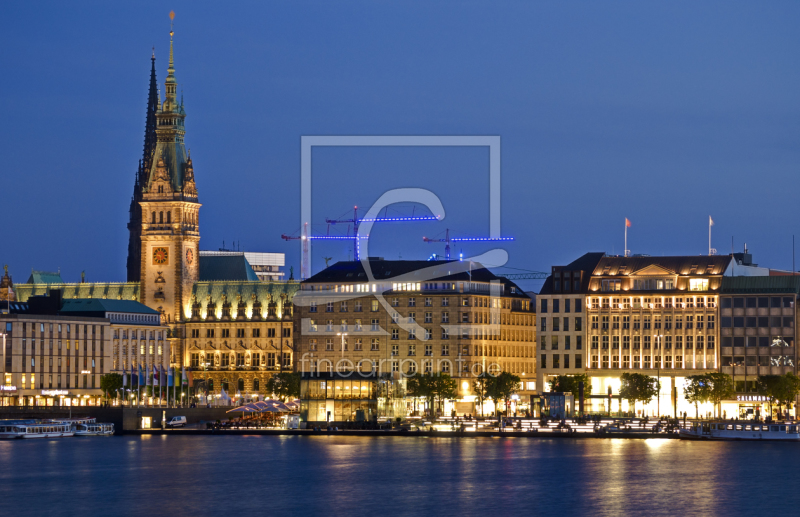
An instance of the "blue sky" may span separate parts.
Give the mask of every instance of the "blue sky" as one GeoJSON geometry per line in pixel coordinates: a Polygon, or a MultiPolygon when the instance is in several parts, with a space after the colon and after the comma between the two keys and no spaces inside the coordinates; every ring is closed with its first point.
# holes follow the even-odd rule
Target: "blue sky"
{"type": "MultiPolygon", "coordinates": [[[[215,249],[235,239],[252,251],[283,251],[299,273],[298,245],[280,240],[280,234],[299,230],[301,135],[500,135],[502,143],[502,233],[518,239],[507,246],[512,268],[546,271],[587,251],[622,252],[624,217],[632,220],[628,246],[635,254],[699,254],[707,252],[707,217],[714,216],[714,246],[723,253],[747,243],[760,265],[790,269],[793,234],[800,234],[795,212],[800,142],[798,52],[800,4],[793,2],[451,2],[343,2],[251,2],[21,3],[5,6],[0,22],[3,73],[0,77],[0,188],[4,216],[0,256],[20,283],[32,269],[61,269],[66,280],[77,281],[84,269],[90,281],[124,280],[127,212],[137,161],[141,156],[151,46],[155,46],[159,84],[167,77],[169,11],[174,8],[176,74],[185,98],[187,135],[201,198],[201,249],[215,249]]],[[[377,228],[371,253],[389,258],[424,258],[444,247],[421,242],[450,228],[454,234],[480,236],[488,232],[488,153],[478,149],[324,149],[314,153],[314,231],[327,232],[324,220],[372,203],[382,191],[400,186],[422,186],[437,192],[448,210],[446,221],[377,228]]],[[[315,247],[313,270],[323,267],[322,257],[348,259],[348,245],[336,242],[315,247]]],[[[470,244],[453,250],[475,255],[489,248],[470,244]]]]}

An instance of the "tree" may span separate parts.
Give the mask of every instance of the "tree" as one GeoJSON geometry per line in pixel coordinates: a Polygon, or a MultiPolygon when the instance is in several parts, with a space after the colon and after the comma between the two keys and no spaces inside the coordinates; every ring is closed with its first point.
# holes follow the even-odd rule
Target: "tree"
{"type": "Polygon", "coordinates": [[[270,377],[266,383],[266,390],[280,399],[285,400],[289,398],[298,398],[300,395],[300,373],[294,372],[279,372],[270,377]]]}
{"type": "Polygon", "coordinates": [[[107,398],[117,398],[118,390],[122,388],[123,384],[123,378],[121,374],[117,373],[107,373],[109,374],[102,375],[100,379],[100,388],[107,398]]]}
{"type": "Polygon", "coordinates": [[[714,403],[715,411],[718,417],[719,405],[723,399],[729,399],[735,397],[735,386],[732,376],[722,373],[717,372],[704,375],[708,383],[708,399],[714,403]]]}
{"type": "Polygon", "coordinates": [[[634,414],[635,414],[635,406],[637,401],[641,401],[644,405],[648,403],[659,393],[660,387],[659,381],[655,378],[639,373],[622,373],[621,380],[620,397],[629,401],[632,405],[634,414]]]}
{"type": "Polygon", "coordinates": [[[553,378],[549,381],[551,391],[555,392],[572,393],[574,397],[578,397],[580,391],[579,386],[580,382],[584,382],[584,393],[587,394],[591,393],[592,388],[588,374],[579,374],[577,375],[560,375],[553,378]]]}
{"type": "Polygon", "coordinates": [[[435,396],[439,401],[440,407],[442,402],[445,400],[449,400],[457,398],[458,394],[457,385],[457,381],[448,374],[446,373],[438,373],[433,380],[433,392],[435,396]]]}
{"type": "Polygon", "coordinates": [[[415,398],[425,398],[428,402],[428,410],[432,412],[435,395],[435,381],[432,374],[422,374],[420,375],[413,375],[407,379],[407,390],[409,394],[415,398]]]}
{"type": "Polygon", "coordinates": [[[779,390],[778,383],[779,385],[779,375],[764,375],[757,378],[757,390],[758,394],[766,397],[769,403],[770,413],[771,415],[773,402],[776,402],[779,390]]]}
{"type": "Polygon", "coordinates": [[[800,378],[791,372],[784,375],[771,375],[759,376],[757,384],[758,393],[768,398],[770,405],[770,414],[772,410],[773,403],[777,403],[779,413],[781,413],[784,405],[788,406],[791,403],[795,401],[797,396],[800,391],[800,378]]]}
{"type": "Polygon", "coordinates": [[[699,403],[707,402],[709,399],[708,386],[709,384],[706,375],[694,375],[692,376],[687,376],[686,379],[687,383],[684,389],[684,395],[686,400],[695,405],[696,409],[696,418],[699,418],[699,403]]]}
{"type": "Polygon", "coordinates": [[[486,399],[490,398],[489,393],[489,389],[492,383],[493,379],[487,372],[482,372],[473,382],[473,389],[476,395],[476,397],[480,406],[481,413],[481,417],[483,417],[482,410],[484,402],[486,399]]]}
{"type": "Polygon", "coordinates": [[[778,395],[779,404],[787,406],[795,401],[800,391],[800,377],[790,372],[780,377],[778,395]]]}
{"type": "Polygon", "coordinates": [[[521,381],[520,377],[509,372],[503,371],[492,380],[490,392],[494,401],[505,400],[506,413],[508,410],[511,395],[517,391],[521,381]]]}

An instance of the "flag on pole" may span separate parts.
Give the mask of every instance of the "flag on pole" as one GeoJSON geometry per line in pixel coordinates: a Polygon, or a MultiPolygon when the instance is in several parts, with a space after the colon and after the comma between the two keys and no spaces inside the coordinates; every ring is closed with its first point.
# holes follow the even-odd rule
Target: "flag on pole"
{"type": "Polygon", "coordinates": [[[140,362],[138,365],[138,374],[137,385],[140,386],[145,384],[145,380],[141,364],[140,362]]]}
{"type": "Polygon", "coordinates": [[[709,214],[709,226],[713,226],[714,224],[714,222],[711,216],[709,214]]]}
{"type": "Polygon", "coordinates": [[[122,383],[123,387],[127,386],[127,366],[123,366],[123,381],[122,383]]]}
{"type": "Polygon", "coordinates": [[[160,375],[159,374],[158,365],[154,363],[153,370],[153,386],[159,386],[160,375]]]}
{"type": "Polygon", "coordinates": [[[167,378],[167,372],[164,367],[159,368],[160,376],[160,385],[165,386],[166,386],[167,378]]]}
{"type": "Polygon", "coordinates": [[[187,377],[188,383],[190,386],[193,385],[193,375],[191,367],[189,367],[187,371],[187,377]]]}
{"type": "Polygon", "coordinates": [[[174,384],[173,367],[169,367],[168,370],[168,374],[167,385],[170,387],[174,386],[174,384]]]}
{"type": "Polygon", "coordinates": [[[631,223],[629,219],[625,218],[625,226],[627,227],[631,227],[631,223]]]}
{"type": "Polygon", "coordinates": [[[182,378],[181,379],[181,384],[183,385],[187,385],[188,383],[186,375],[185,367],[182,366],[181,373],[182,378]]]}
{"type": "Polygon", "coordinates": [[[146,367],[146,386],[152,386],[152,374],[151,365],[147,364],[146,367]]]}

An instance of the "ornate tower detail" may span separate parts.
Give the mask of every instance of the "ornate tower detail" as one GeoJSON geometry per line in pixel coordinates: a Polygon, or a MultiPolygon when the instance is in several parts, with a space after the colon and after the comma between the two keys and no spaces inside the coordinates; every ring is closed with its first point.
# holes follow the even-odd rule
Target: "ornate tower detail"
{"type": "Polygon", "coordinates": [[[156,127],[156,113],[159,107],[158,93],[155,66],[155,53],[151,57],[151,70],[147,108],[143,158],[139,162],[129,213],[130,217],[128,228],[130,233],[129,238],[127,265],[127,282],[140,282],[141,272],[140,264],[141,248],[141,236],[142,214],[140,203],[142,199],[143,188],[148,182],[148,174],[152,165],[153,157],[157,142],[156,127]]]}
{"type": "Polygon", "coordinates": [[[140,296],[141,302],[163,313],[167,323],[175,323],[184,320],[191,309],[192,286],[199,278],[199,204],[192,163],[184,147],[185,117],[183,102],[177,102],[177,81],[175,75],[172,40],[174,33],[170,30],[170,52],[167,78],[165,82],[165,97],[154,113],[156,142],[149,162],[143,164],[141,206],[140,296]]]}

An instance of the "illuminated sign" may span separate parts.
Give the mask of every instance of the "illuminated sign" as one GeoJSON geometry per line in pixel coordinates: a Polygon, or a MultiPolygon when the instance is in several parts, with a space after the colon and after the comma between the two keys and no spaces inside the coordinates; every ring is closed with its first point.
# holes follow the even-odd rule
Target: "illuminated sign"
{"type": "Polygon", "coordinates": [[[3,385],[5,386],[0,386],[0,392],[15,392],[17,391],[17,387],[15,386],[7,386],[3,385]]]}
{"type": "Polygon", "coordinates": [[[737,401],[753,401],[768,402],[769,398],[765,396],[757,395],[737,395],[737,401]]]}
{"type": "Polygon", "coordinates": [[[81,374],[91,374],[91,371],[89,370],[83,370],[82,369],[81,374]]]}
{"type": "Polygon", "coordinates": [[[68,395],[68,391],[66,390],[61,390],[55,389],[53,390],[42,390],[42,395],[47,396],[53,396],[68,395]]]}

